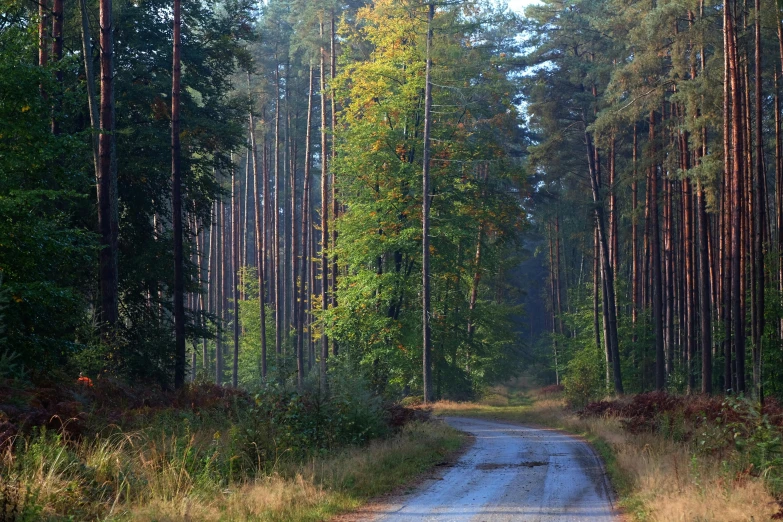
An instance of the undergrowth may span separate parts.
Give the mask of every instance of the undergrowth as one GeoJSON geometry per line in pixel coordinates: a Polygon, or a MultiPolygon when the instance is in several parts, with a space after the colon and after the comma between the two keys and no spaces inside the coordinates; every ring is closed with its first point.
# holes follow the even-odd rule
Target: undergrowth
{"type": "Polygon", "coordinates": [[[214,520],[320,520],[349,509],[416,476],[461,446],[462,436],[439,423],[427,422],[427,414],[395,405],[385,405],[361,391],[362,384],[344,382],[334,386],[328,398],[314,390],[301,392],[276,386],[250,393],[199,382],[175,393],[148,388],[133,388],[105,379],[90,386],[17,389],[0,387],[0,470],[0,521],[131,520],[147,521],[214,520]]]}

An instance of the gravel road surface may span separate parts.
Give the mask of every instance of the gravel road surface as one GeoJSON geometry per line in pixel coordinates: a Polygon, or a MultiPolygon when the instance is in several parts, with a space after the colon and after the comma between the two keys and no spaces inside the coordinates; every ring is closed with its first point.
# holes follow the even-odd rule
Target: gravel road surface
{"type": "Polygon", "coordinates": [[[456,463],[438,478],[427,482],[414,493],[383,507],[372,520],[376,522],[407,522],[418,521],[459,522],[515,522],[520,521],[553,522],[577,521],[606,522],[616,520],[602,465],[593,451],[586,443],[557,431],[538,429],[491,421],[463,418],[446,418],[448,424],[475,437],[475,443],[456,463]]]}

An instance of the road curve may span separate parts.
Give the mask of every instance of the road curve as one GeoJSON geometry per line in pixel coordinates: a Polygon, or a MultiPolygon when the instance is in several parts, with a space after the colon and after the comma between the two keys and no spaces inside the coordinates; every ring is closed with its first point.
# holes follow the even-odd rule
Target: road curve
{"type": "Polygon", "coordinates": [[[557,431],[532,428],[498,422],[464,418],[445,418],[448,425],[475,436],[475,443],[453,466],[438,479],[426,483],[415,493],[391,505],[384,506],[372,520],[376,522],[410,522],[414,521],[461,522],[514,522],[521,521],[554,522],[577,521],[606,522],[616,520],[603,468],[597,456],[585,442],[557,431]]]}

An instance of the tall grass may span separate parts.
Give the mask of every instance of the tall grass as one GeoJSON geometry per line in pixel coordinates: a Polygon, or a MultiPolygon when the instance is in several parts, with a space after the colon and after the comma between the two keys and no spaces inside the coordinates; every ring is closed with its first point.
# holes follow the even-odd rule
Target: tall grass
{"type": "Polygon", "coordinates": [[[348,447],[334,454],[314,457],[302,462],[279,460],[275,466],[251,472],[251,468],[237,466],[238,472],[231,472],[231,461],[240,459],[231,449],[231,438],[217,433],[195,432],[182,436],[145,432],[120,433],[67,443],[51,432],[42,431],[16,442],[24,446],[13,453],[7,448],[0,463],[0,492],[19,489],[30,494],[14,496],[14,510],[34,513],[32,520],[199,521],[316,521],[355,508],[369,498],[386,492],[408,481],[443,459],[461,446],[463,439],[459,433],[438,422],[408,424],[399,434],[358,447],[348,447]]]}

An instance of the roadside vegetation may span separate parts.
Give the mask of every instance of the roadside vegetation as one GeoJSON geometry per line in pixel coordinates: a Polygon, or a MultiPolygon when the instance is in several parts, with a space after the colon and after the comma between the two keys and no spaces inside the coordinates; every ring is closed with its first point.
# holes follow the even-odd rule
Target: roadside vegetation
{"type": "Polygon", "coordinates": [[[580,409],[570,405],[560,386],[550,386],[531,392],[501,385],[490,389],[480,401],[463,403],[444,401],[434,403],[433,412],[439,416],[467,416],[530,424],[560,429],[585,437],[602,457],[622,510],[631,520],[650,521],[708,521],[766,520],[782,518],[779,500],[783,491],[783,454],[780,447],[783,434],[783,408],[769,400],[761,412],[754,403],[746,399],[701,396],[685,397],[656,392],[590,403],[580,409]]]}
{"type": "Polygon", "coordinates": [[[210,383],[198,383],[171,394],[148,387],[130,388],[106,379],[90,387],[0,388],[3,403],[17,405],[13,419],[4,413],[0,420],[0,521],[70,520],[155,521],[303,521],[326,520],[410,481],[461,447],[464,437],[441,423],[428,421],[426,413],[368,399],[356,382],[335,385],[328,400],[316,390],[298,392],[281,386],[254,393],[220,387],[210,383]],[[18,433],[15,425],[28,422],[18,433]]]}

